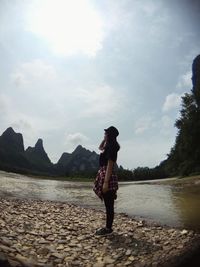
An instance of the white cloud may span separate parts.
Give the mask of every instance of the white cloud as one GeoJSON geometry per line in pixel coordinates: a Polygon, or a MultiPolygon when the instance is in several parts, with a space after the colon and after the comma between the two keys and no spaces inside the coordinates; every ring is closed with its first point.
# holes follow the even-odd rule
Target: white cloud
{"type": "Polygon", "coordinates": [[[145,132],[151,128],[153,128],[155,126],[155,122],[154,122],[152,117],[147,115],[148,116],[143,117],[139,119],[135,122],[135,134],[139,135],[140,134],[144,133],[145,132]]]}
{"type": "Polygon", "coordinates": [[[175,93],[172,93],[168,95],[167,96],[164,103],[162,108],[163,112],[165,112],[169,111],[173,109],[175,109],[179,107],[181,102],[181,96],[183,95],[175,93]]]}
{"type": "Polygon", "coordinates": [[[1,117],[0,115],[0,131],[3,132],[9,127],[13,127],[14,130],[23,134],[25,146],[33,145],[39,137],[43,138],[48,134],[46,133],[51,132],[58,128],[62,125],[57,118],[52,117],[50,121],[49,118],[46,118],[39,115],[33,114],[28,114],[28,112],[25,113],[15,104],[15,100],[8,96],[6,96],[2,94],[0,94],[0,111],[2,115],[1,117]]]}
{"type": "Polygon", "coordinates": [[[89,56],[95,56],[98,50],[102,49],[102,43],[104,38],[103,27],[103,23],[101,17],[92,5],[88,0],[48,0],[38,1],[36,0],[31,3],[30,10],[27,15],[28,26],[27,29],[41,38],[51,47],[54,52],[66,56],[73,55],[81,52],[89,56]]]}
{"type": "Polygon", "coordinates": [[[10,102],[9,96],[8,98],[5,94],[0,94],[0,111],[1,115],[4,115],[5,117],[5,113],[9,110],[10,102]]]}
{"type": "Polygon", "coordinates": [[[192,87],[192,80],[191,82],[192,72],[190,71],[186,72],[185,74],[181,75],[178,82],[176,87],[179,89],[191,89],[192,87]]]}
{"type": "Polygon", "coordinates": [[[154,167],[160,163],[160,162],[166,158],[166,155],[170,149],[171,145],[171,140],[163,142],[163,141],[162,137],[161,140],[156,134],[153,138],[153,136],[149,136],[147,140],[148,141],[135,139],[133,140],[128,140],[120,141],[121,148],[118,155],[118,159],[117,163],[122,166],[126,168],[128,167],[133,169],[140,166],[141,167],[154,167]]]}
{"type": "Polygon", "coordinates": [[[145,1],[141,2],[141,7],[143,11],[144,11],[146,15],[152,17],[154,15],[158,8],[158,5],[154,4],[156,3],[154,2],[149,1],[145,3],[143,2],[145,1]]]}
{"type": "Polygon", "coordinates": [[[88,117],[92,117],[101,116],[105,117],[106,115],[109,117],[113,117],[123,105],[123,96],[113,88],[107,85],[104,85],[99,87],[97,86],[93,88],[87,89],[79,89],[77,93],[77,96],[81,101],[84,106],[81,116],[88,117]]]}
{"type": "Polygon", "coordinates": [[[33,130],[33,129],[30,123],[27,121],[23,119],[19,119],[19,120],[12,123],[12,125],[14,128],[23,132],[25,130],[33,130]]]}
{"type": "Polygon", "coordinates": [[[174,120],[170,117],[168,115],[164,115],[163,117],[162,115],[161,122],[161,131],[160,129],[161,134],[164,134],[162,135],[167,136],[171,134],[172,133],[172,129],[174,129],[174,120]]]}
{"type": "Polygon", "coordinates": [[[88,141],[89,140],[88,137],[87,137],[83,134],[79,132],[75,132],[77,133],[66,134],[65,137],[65,145],[67,146],[68,150],[70,149],[74,149],[74,146],[81,145],[88,141]]]}
{"type": "Polygon", "coordinates": [[[13,82],[14,82],[16,86],[26,87],[29,85],[35,85],[35,83],[44,83],[48,82],[47,83],[51,82],[56,79],[57,76],[55,68],[51,65],[45,62],[40,59],[35,59],[32,61],[19,64],[16,69],[11,75],[11,78],[13,82]]]}
{"type": "Polygon", "coordinates": [[[161,118],[161,120],[164,128],[172,127],[171,126],[173,122],[172,120],[169,116],[165,115],[161,118]]]}

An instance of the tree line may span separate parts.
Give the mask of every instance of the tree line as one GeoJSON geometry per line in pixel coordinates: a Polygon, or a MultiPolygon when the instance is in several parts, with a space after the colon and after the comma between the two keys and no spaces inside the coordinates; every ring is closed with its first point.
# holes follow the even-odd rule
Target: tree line
{"type": "Polygon", "coordinates": [[[163,170],[171,176],[176,175],[185,176],[199,174],[200,172],[200,54],[194,60],[192,66],[192,84],[193,86],[190,92],[185,94],[182,98],[182,107],[180,111],[180,117],[176,120],[175,125],[178,130],[174,145],[168,155],[167,159],[163,162],[161,166],[163,170]]]}

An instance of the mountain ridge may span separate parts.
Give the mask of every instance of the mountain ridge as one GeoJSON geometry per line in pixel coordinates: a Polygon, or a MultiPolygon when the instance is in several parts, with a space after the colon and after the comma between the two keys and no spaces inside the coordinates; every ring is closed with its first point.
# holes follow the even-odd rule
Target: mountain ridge
{"type": "Polygon", "coordinates": [[[93,172],[98,170],[98,164],[99,156],[96,152],[88,150],[80,145],[77,146],[72,153],[63,152],[57,163],[52,163],[45,150],[43,144],[42,138],[38,139],[34,147],[28,146],[25,150],[24,147],[23,135],[20,133],[16,133],[12,127],[8,127],[3,133],[0,137],[0,169],[2,170],[33,174],[52,175],[54,176],[59,175],[63,176],[68,175],[73,175],[77,173],[88,173],[93,172]]]}

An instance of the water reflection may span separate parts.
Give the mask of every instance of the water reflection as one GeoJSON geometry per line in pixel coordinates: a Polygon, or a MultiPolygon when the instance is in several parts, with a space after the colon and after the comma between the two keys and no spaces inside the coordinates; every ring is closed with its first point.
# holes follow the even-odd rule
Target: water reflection
{"type": "MultiPolygon", "coordinates": [[[[161,224],[164,224],[172,226],[185,226],[191,228],[200,228],[200,215],[199,211],[200,201],[199,195],[200,191],[200,185],[193,187],[179,188],[171,186],[162,185],[127,183],[121,183],[118,193],[118,198],[116,202],[116,211],[126,213],[129,215],[134,216],[151,219],[161,224]]],[[[104,209],[103,203],[96,197],[92,190],[92,184],[88,182],[84,183],[36,179],[16,174],[11,174],[0,172],[0,196],[8,195],[9,196],[21,198],[31,198],[56,201],[60,201],[77,204],[99,209],[104,209]]]]}
{"type": "Polygon", "coordinates": [[[190,186],[184,187],[172,187],[171,189],[173,194],[173,198],[172,199],[177,212],[178,213],[182,223],[185,227],[193,229],[200,230],[200,213],[199,209],[200,205],[200,186],[199,184],[197,185],[190,186]]]}
{"type": "Polygon", "coordinates": [[[122,213],[125,209],[128,214],[140,217],[151,219],[160,223],[169,225],[174,226],[180,226],[181,224],[172,199],[173,197],[171,189],[169,186],[156,185],[142,184],[130,184],[120,188],[119,193],[119,197],[120,201],[118,201],[117,206],[117,210],[122,213]]]}

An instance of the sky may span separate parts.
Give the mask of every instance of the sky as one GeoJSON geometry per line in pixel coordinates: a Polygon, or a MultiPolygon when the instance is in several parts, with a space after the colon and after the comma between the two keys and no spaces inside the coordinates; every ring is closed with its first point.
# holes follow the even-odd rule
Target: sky
{"type": "Polygon", "coordinates": [[[144,167],[154,167],[164,160],[174,144],[177,131],[174,124],[179,115],[181,107],[181,96],[192,89],[191,76],[191,67],[193,59],[200,53],[199,15],[200,6],[197,0],[73,0],[0,0],[0,135],[10,126],[16,131],[23,134],[25,149],[29,146],[33,147],[39,138],[43,139],[44,148],[52,162],[56,163],[63,152],[71,152],[80,144],[87,149],[99,153],[98,147],[104,135],[104,129],[112,125],[118,128],[120,134],[118,138],[121,148],[119,152],[117,163],[125,168],[133,169],[139,166],[144,167]]]}

